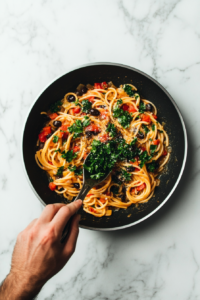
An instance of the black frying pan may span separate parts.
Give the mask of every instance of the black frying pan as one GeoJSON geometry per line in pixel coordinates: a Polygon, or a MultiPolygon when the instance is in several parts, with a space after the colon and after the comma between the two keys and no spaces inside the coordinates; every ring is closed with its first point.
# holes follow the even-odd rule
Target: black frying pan
{"type": "Polygon", "coordinates": [[[187,151],[187,137],[184,122],[178,108],[172,98],[162,86],[152,78],[139,70],[127,66],[111,63],[96,63],[85,65],[71,71],[60,77],[51,83],[36,99],[28,114],[24,127],[22,141],[22,153],[25,169],[30,183],[35,193],[39,199],[44,205],[53,203],[62,202],[62,197],[51,191],[48,187],[48,181],[46,173],[40,169],[36,163],[34,158],[38,134],[43,125],[43,120],[40,114],[41,111],[47,111],[50,105],[56,101],[61,100],[66,93],[75,90],[79,83],[87,84],[88,83],[92,84],[96,82],[111,81],[117,86],[126,83],[131,83],[135,85],[142,96],[155,104],[158,110],[158,121],[166,123],[165,128],[169,136],[172,151],[168,167],[168,171],[161,175],[161,179],[160,186],[155,188],[155,196],[150,199],[146,204],[140,204],[137,208],[134,204],[126,210],[122,209],[113,213],[110,217],[95,218],[93,215],[87,214],[83,211],[80,226],[87,229],[104,230],[114,230],[128,227],[136,224],[146,219],[153,214],[167,201],[174,191],[178,184],[182,175],[186,161],[187,151]]]}

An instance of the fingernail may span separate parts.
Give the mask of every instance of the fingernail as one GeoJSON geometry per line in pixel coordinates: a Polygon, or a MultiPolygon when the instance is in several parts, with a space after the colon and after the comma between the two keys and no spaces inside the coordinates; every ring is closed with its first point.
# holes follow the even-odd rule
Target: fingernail
{"type": "Polygon", "coordinates": [[[74,201],[80,206],[82,205],[82,200],[79,199],[79,200],[74,201]]]}

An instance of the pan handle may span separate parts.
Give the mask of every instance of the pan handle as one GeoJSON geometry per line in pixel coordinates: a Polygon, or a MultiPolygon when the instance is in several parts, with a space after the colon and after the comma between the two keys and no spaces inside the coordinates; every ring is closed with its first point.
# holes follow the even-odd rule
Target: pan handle
{"type": "MultiPolygon", "coordinates": [[[[70,232],[71,224],[73,216],[68,220],[68,221],[64,228],[60,242],[63,243],[65,242],[68,237],[70,232]]],[[[84,183],[82,188],[78,195],[75,199],[74,201],[78,200],[79,199],[83,201],[85,198],[87,194],[90,190],[92,187],[89,185],[84,183]]]]}

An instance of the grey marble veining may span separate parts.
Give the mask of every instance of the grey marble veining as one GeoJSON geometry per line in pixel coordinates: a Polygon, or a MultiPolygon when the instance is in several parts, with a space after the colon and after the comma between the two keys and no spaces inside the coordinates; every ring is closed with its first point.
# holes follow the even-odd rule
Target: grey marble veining
{"type": "Polygon", "coordinates": [[[25,1],[4,0],[0,2],[0,175],[0,281],[9,273],[11,257],[17,234],[34,218],[38,217],[42,210],[42,206],[32,192],[23,173],[20,154],[21,132],[27,111],[40,91],[52,80],[69,69],[88,62],[103,61],[123,63],[139,69],[154,77],[165,87],[175,100],[183,115],[187,127],[189,143],[189,155],[184,175],[177,189],[167,204],[153,217],[143,224],[119,232],[94,232],[81,229],[77,246],[77,250],[65,268],[45,285],[38,297],[39,300],[81,299],[86,300],[115,300],[119,299],[128,300],[166,300],[170,299],[193,300],[200,299],[200,243],[199,230],[200,194],[199,190],[200,168],[200,86],[199,82],[200,74],[200,2],[196,0],[141,0],[100,0],[76,0],[25,1]]]}

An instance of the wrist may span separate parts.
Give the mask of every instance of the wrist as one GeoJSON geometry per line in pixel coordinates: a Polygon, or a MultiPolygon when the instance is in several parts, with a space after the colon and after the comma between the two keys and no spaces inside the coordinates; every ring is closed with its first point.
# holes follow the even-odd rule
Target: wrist
{"type": "Polygon", "coordinates": [[[38,282],[33,278],[31,278],[26,274],[19,272],[13,272],[11,271],[8,275],[3,283],[0,291],[1,291],[0,295],[1,295],[5,298],[1,298],[6,300],[9,299],[14,299],[19,300],[17,299],[23,300],[30,299],[36,296],[40,291],[43,285],[43,284],[38,282]]]}

